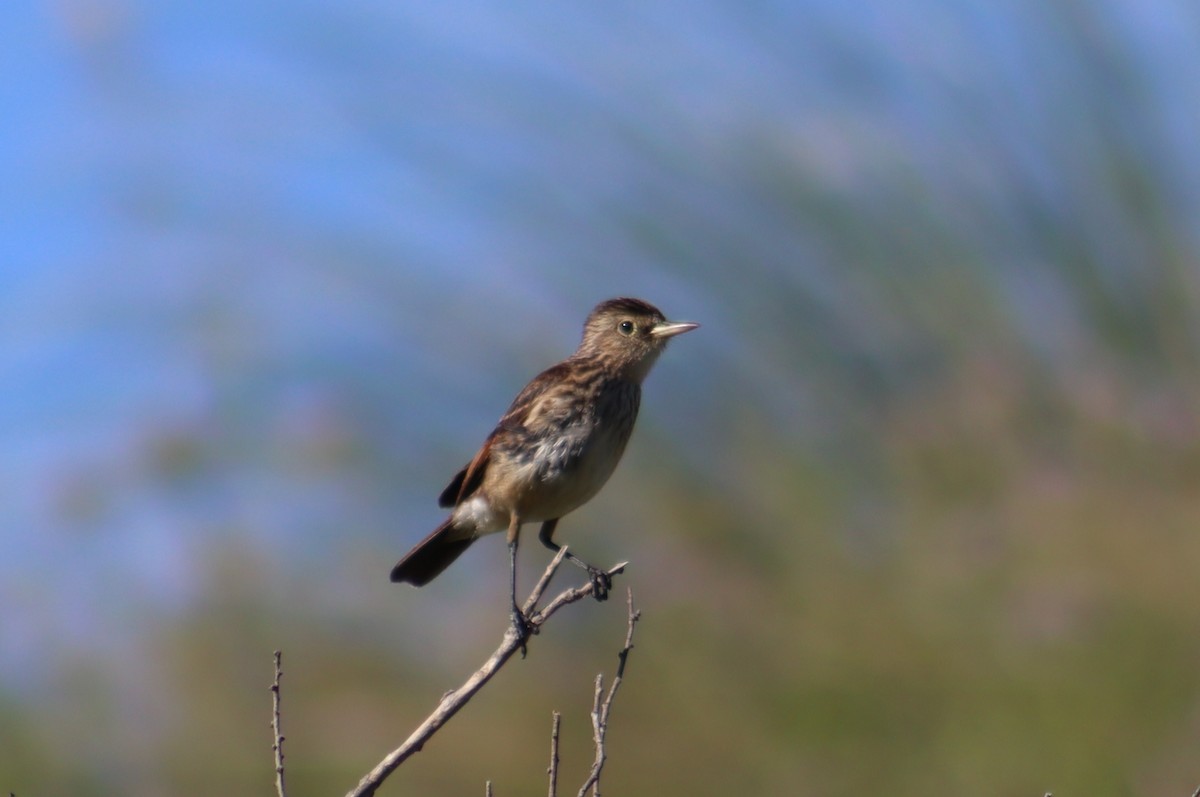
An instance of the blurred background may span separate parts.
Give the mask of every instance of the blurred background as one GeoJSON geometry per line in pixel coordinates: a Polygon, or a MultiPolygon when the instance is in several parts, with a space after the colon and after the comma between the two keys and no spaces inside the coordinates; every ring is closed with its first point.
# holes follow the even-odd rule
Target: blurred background
{"type": "MultiPolygon", "coordinates": [[[[553,3],[55,0],[0,7],[0,535],[0,789],[23,795],[269,795],[271,651],[283,648],[286,751],[291,795],[343,794],[496,646],[506,621],[503,541],[491,537],[425,590],[388,584],[390,565],[441,519],[435,498],[530,376],[574,349],[586,311],[612,295],[636,295],[704,328],[674,343],[647,383],[639,428],[619,472],[600,496],[561,525],[558,536],[591,561],[632,560],[625,577],[645,615],[610,730],[607,790],[615,794],[1184,795],[1200,780],[1200,12],[1188,0],[763,2],[553,3]]],[[[589,713],[593,675],[614,668],[626,617],[622,601],[573,606],[385,787],[381,794],[517,794],[543,791],[552,710],[563,715],[562,784],[574,793],[591,759],[589,713]]],[[[520,563],[527,584],[549,556],[530,541],[520,563]]]]}

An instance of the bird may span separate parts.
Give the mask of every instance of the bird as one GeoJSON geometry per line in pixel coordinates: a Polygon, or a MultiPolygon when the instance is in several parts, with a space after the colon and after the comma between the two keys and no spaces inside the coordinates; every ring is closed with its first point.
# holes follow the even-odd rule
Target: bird
{"type": "MultiPolygon", "coordinates": [[[[556,554],[562,547],[552,539],[560,519],[592,499],[612,475],[629,441],[639,409],[642,383],[671,338],[698,328],[698,323],[669,321],[657,307],[641,299],[622,297],[599,302],[585,319],[581,341],[573,354],[534,377],[518,394],[472,459],[457,473],[439,496],[439,506],[450,509],[450,516],[399,560],[390,573],[391,581],[423,586],[440,574],[481,536],[506,531],[510,574],[511,621],[523,643],[533,628],[516,602],[516,561],[520,530],[525,523],[541,522],[538,539],[556,554]]],[[[588,573],[596,600],[604,600],[612,583],[609,574],[568,552],[565,558],[588,573]]]]}

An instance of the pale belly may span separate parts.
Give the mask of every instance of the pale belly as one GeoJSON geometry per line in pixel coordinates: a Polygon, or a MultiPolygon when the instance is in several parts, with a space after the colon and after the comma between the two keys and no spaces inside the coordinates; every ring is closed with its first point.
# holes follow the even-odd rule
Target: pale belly
{"type": "Polygon", "coordinates": [[[561,517],[578,508],[595,496],[613,473],[623,453],[628,434],[614,429],[611,434],[599,433],[586,440],[563,433],[536,448],[532,455],[518,461],[501,455],[496,462],[491,463],[480,490],[457,507],[453,514],[457,525],[474,526],[477,536],[507,530],[515,509],[522,523],[544,521],[561,517]],[[510,502],[490,500],[484,496],[506,496],[510,502]]]}

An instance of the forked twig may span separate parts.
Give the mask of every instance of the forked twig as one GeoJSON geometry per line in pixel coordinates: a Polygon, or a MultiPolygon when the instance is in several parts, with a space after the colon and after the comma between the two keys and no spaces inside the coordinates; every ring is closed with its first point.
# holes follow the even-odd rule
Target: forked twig
{"type": "MultiPolygon", "coordinates": [[[[388,754],[348,793],[346,797],[370,797],[393,771],[413,754],[421,750],[426,742],[481,689],[523,644],[515,629],[509,627],[499,646],[480,668],[459,687],[446,693],[436,708],[400,746],[388,754]]],[[[592,583],[564,590],[540,610],[535,610],[551,579],[566,555],[567,547],[563,546],[542,575],[524,605],[523,610],[535,633],[558,610],[591,594],[594,588],[592,583]]],[[[607,572],[611,576],[622,573],[627,563],[620,563],[607,572]]]]}
{"type": "Polygon", "coordinates": [[[628,589],[627,594],[628,622],[624,646],[618,655],[619,661],[615,675],[606,696],[603,690],[603,674],[597,674],[591,715],[595,753],[595,757],[590,773],[578,793],[578,797],[585,797],[590,788],[594,797],[600,797],[600,777],[606,760],[605,741],[611,709],[615,695],[622,681],[628,656],[633,646],[633,637],[636,624],[640,618],[640,612],[634,609],[632,590],[628,589]]]}

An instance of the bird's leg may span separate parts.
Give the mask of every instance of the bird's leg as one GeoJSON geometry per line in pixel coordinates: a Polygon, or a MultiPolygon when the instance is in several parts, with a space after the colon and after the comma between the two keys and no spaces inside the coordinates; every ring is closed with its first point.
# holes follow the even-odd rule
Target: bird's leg
{"type": "Polygon", "coordinates": [[[511,518],[507,535],[510,563],[510,581],[511,615],[512,626],[520,642],[522,658],[526,656],[526,641],[532,633],[537,631],[521,610],[517,602],[516,588],[517,584],[516,567],[519,531],[521,523],[518,515],[514,512],[511,518]]]}
{"type": "MultiPolygon", "coordinates": [[[[588,574],[593,586],[593,595],[598,602],[606,600],[608,596],[608,592],[612,585],[612,579],[608,572],[593,566],[576,556],[568,550],[565,558],[573,564],[585,570],[588,574]]],[[[558,518],[544,521],[539,532],[539,540],[548,548],[556,553],[563,547],[553,541],[553,536],[558,520],[558,518]]]]}

